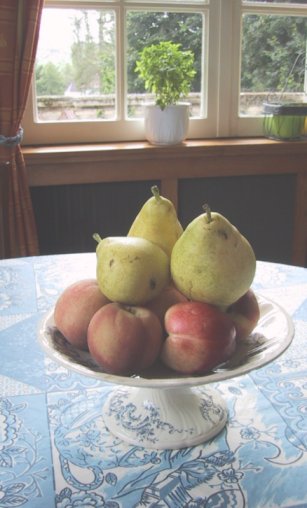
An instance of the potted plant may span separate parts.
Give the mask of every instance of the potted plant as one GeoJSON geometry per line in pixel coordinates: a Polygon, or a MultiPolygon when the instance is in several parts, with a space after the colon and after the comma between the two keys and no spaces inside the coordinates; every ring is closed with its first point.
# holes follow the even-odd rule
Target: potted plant
{"type": "Polygon", "coordinates": [[[177,144],[184,140],[187,134],[189,121],[189,114],[190,104],[187,102],[180,102],[181,99],[187,96],[190,90],[193,79],[196,73],[194,66],[194,56],[193,52],[189,50],[185,51],[181,50],[181,45],[168,41],[161,41],[163,42],[144,47],[136,64],[136,71],[144,82],[145,89],[155,95],[155,104],[146,104],[144,112],[145,120],[145,133],[146,137],[150,143],[160,145],[177,144]]]}

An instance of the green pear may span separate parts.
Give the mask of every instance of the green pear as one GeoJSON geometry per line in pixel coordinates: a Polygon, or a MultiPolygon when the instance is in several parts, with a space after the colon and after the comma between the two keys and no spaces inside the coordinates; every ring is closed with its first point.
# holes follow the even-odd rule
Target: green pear
{"type": "Polygon", "coordinates": [[[218,213],[211,212],[209,207],[204,205],[206,212],[195,218],[187,227],[174,246],[171,258],[171,276],[178,290],[182,292],[189,299],[213,304],[225,308],[232,304],[245,294],[250,287],[254,277],[256,268],[256,260],[254,252],[249,242],[225,217],[218,213]]]}
{"type": "Polygon", "coordinates": [[[174,205],[170,200],[160,195],[159,190],[157,186],[152,186],[151,189],[153,196],[146,201],[133,222],[128,233],[128,237],[142,237],[156,244],[166,252],[170,256],[175,243],[182,233],[183,229],[178,219],[174,205]]]}
{"type": "Polygon", "coordinates": [[[168,284],[170,280],[170,267],[169,258],[163,250],[158,246],[143,238],[131,237],[109,237],[102,239],[95,233],[94,238],[99,242],[96,251],[96,276],[99,287],[102,293],[111,301],[131,305],[142,305],[148,302],[157,296],[168,284]]]}

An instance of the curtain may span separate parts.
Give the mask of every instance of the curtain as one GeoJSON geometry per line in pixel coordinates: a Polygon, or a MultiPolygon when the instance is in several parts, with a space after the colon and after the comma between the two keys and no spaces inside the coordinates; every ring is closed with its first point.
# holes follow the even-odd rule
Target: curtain
{"type": "Polygon", "coordinates": [[[26,256],[39,254],[38,241],[35,220],[25,164],[20,145],[22,138],[22,119],[28,94],[33,71],[38,39],[39,29],[44,0],[0,0],[0,201],[0,257],[4,258],[26,256]]]}

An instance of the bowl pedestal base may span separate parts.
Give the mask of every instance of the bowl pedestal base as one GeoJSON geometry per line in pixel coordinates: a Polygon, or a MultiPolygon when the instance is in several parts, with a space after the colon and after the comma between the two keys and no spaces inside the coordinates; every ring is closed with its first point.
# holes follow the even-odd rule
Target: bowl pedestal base
{"type": "Polygon", "coordinates": [[[154,449],[175,449],[193,446],[209,440],[218,434],[224,427],[227,421],[228,415],[226,403],[216,390],[207,387],[149,388],[140,388],[120,386],[113,389],[103,407],[103,415],[106,426],[112,434],[131,444],[154,449]]]}

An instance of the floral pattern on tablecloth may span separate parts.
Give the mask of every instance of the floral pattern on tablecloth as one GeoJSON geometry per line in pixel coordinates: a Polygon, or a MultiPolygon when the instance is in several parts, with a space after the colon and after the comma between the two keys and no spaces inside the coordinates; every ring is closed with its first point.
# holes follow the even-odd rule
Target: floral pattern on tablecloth
{"type": "Polygon", "coordinates": [[[46,431],[48,424],[44,394],[30,396],[0,397],[0,508],[24,506],[31,506],[31,508],[42,508],[42,499],[52,499],[54,495],[53,473],[49,435],[46,431]]]}
{"type": "Polygon", "coordinates": [[[110,389],[105,388],[83,392],[70,392],[69,396],[54,393],[49,395],[48,404],[54,447],[54,461],[61,465],[61,473],[58,479],[58,506],[69,506],[69,502],[80,500],[91,499],[94,505],[100,498],[101,506],[124,507],[137,506],[186,507],[219,506],[265,506],[268,498],[272,500],[272,506],[293,506],[304,496],[307,461],[306,449],[298,446],[298,435],[290,434],[282,412],[270,412],[272,400],[258,391],[256,400],[253,391],[254,382],[248,375],[241,378],[221,383],[217,386],[227,398],[229,409],[229,422],[225,430],[211,442],[200,446],[178,450],[157,451],[135,446],[131,446],[112,436],[104,425],[101,409],[110,389]],[[292,490],[293,477],[286,468],[290,465],[296,469],[296,489],[292,490]],[[265,483],[265,488],[258,488],[265,483]]]}

